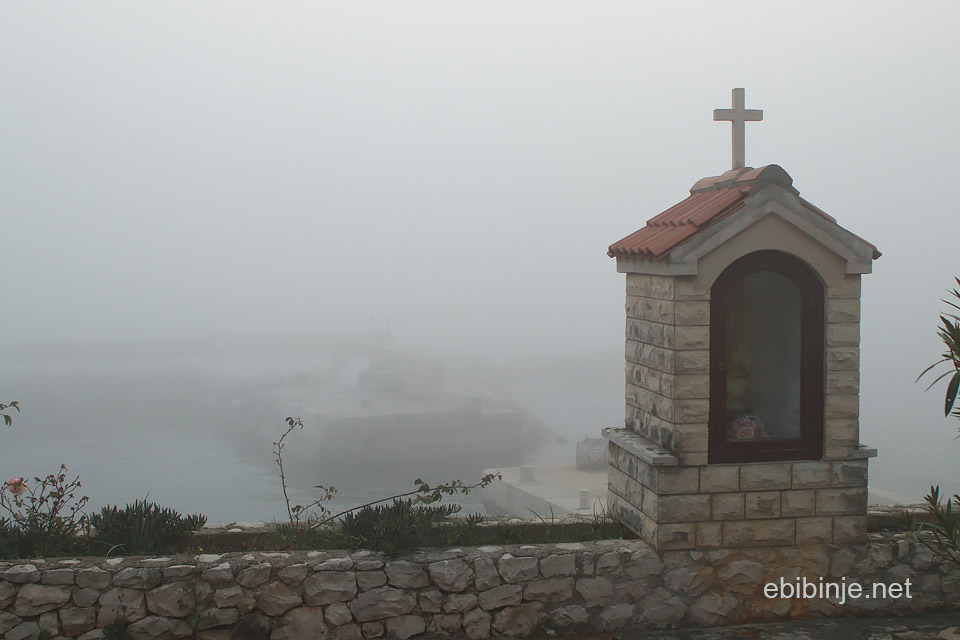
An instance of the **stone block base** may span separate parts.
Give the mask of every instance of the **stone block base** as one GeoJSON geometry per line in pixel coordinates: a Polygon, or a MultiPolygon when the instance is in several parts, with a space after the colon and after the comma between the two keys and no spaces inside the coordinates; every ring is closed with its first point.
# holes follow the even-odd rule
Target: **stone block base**
{"type": "Polygon", "coordinates": [[[680,458],[628,429],[605,429],[604,434],[608,441],[608,509],[655,549],[701,549],[861,542],[866,538],[867,481],[867,459],[752,463],[689,466],[680,464],[680,458]]]}

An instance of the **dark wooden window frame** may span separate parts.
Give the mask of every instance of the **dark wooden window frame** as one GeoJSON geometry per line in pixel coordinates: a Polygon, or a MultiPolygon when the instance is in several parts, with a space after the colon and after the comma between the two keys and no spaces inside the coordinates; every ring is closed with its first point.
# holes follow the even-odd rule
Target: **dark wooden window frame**
{"type": "Polygon", "coordinates": [[[708,456],[709,463],[738,463],[760,461],[813,460],[823,458],[825,384],[824,362],[825,342],[824,286],[814,271],[799,259],[784,252],[765,250],[748,254],[729,265],[711,287],[710,316],[710,404],[708,456]],[[801,296],[801,341],[800,438],[729,441],[726,437],[725,413],[727,396],[725,366],[727,331],[727,305],[729,292],[743,277],[761,271],[774,271],[790,279],[797,287],[801,296]]]}

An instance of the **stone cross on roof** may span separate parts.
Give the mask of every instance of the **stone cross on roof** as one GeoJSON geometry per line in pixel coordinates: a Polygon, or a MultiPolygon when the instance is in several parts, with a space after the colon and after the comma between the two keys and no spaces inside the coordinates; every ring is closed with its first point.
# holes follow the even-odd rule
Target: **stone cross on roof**
{"type": "Polygon", "coordinates": [[[732,155],[733,169],[745,168],[745,129],[744,122],[749,121],[762,121],[763,111],[758,109],[745,109],[745,92],[743,88],[733,88],[732,93],[733,109],[714,109],[714,121],[732,121],[733,149],[732,155]]]}

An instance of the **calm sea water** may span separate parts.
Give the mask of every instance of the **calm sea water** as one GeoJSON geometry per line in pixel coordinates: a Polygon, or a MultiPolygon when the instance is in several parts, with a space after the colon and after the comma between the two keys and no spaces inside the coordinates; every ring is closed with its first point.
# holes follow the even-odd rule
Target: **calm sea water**
{"type": "MultiPolygon", "coordinates": [[[[83,486],[78,495],[90,496],[88,511],[145,498],[184,513],[203,513],[213,522],[285,520],[286,514],[273,444],[283,432],[285,413],[253,428],[235,403],[240,380],[308,369],[296,358],[280,358],[233,366],[222,361],[204,363],[163,360],[78,363],[30,363],[4,366],[0,374],[2,401],[19,400],[22,410],[11,428],[0,428],[0,475],[4,480],[10,477],[48,475],[65,463],[71,477],[78,475],[83,486]]],[[[318,484],[338,485],[339,493],[330,507],[340,510],[412,489],[414,477],[384,483],[382,472],[376,482],[364,483],[362,469],[347,486],[311,464],[303,449],[307,434],[291,433],[286,452],[288,490],[293,504],[306,504],[320,495],[313,487],[318,484]]],[[[468,512],[483,511],[479,492],[455,500],[468,512]]],[[[430,469],[423,469],[423,478],[434,483],[451,480],[445,477],[431,477],[430,469]]]]}
{"type": "MultiPolygon", "coordinates": [[[[90,496],[88,511],[145,498],[186,513],[202,512],[213,522],[284,520],[286,514],[272,445],[283,431],[284,410],[251,427],[241,402],[243,385],[254,379],[322,369],[329,364],[323,356],[307,354],[249,358],[143,358],[139,359],[5,362],[0,365],[0,402],[18,399],[23,409],[11,428],[0,427],[0,478],[53,474],[62,462],[82,481],[82,494],[90,496]]],[[[593,356],[534,358],[488,372],[511,396],[557,435],[526,454],[527,464],[573,462],[576,441],[599,434],[602,427],[622,424],[622,368],[619,353],[593,356]]],[[[950,447],[960,446],[946,435],[944,447],[925,446],[918,438],[940,436],[945,426],[931,420],[932,427],[891,428],[902,401],[892,392],[875,400],[864,396],[864,440],[880,449],[881,457],[871,463],[871,487],[919,499],[932,481],[952,489],[955,477],[950,447]]],[[[337,485],[340,491],[333,508],[342,509],[411,489],[414,478],[406,468],[402,474],[389,474],[391,460],[367,461],[383,473],[367,482],[362,468],[345,481],[312,463],[309,435],[293,433],[288,447],[288,482],[292,503],[306,503],[317,497],[314,484],[337,485]]],[[[483,511],[480,493],[457,499],[467,513],[483,511]]],[[[451,480],[446,471],[435,473],[428,467],[416,474],[433,483],[451,480]]],[[[498,466],[486,460],[460,474],[464,481],[479,477],[481,468],[498,466]]]]}

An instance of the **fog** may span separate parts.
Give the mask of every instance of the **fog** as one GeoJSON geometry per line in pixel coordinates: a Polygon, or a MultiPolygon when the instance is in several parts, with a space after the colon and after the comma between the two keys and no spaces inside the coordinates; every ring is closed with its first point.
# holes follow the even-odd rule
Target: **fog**
{"type": "MultiPolygon", "coordinates": [[[[547,433],[520,456],[531,463],[570,458],[576,440],[623,421],[623,278],[605,248],[686,196],[694,181],[729,169],[730,124],[712,122],[712,109],[729,107],[731,87],[746,87],[746,107],[764,109],[764,121],[747,125],[747,165],[781,164],[803,196],[884,252],[863,282],[861,440],[880,451],[871,465],[871,486],[917,497],[933,482],[956,491],[957,421],[942,417],[942,386],[925,393],[914,378],[944,350],[935,335],[943,298],[960,270],[955,176],[960,172],[960,43],[954,33],[960,10],[953,2],[729,3],[404,2],[397,3],[91,2],[76,4],[5,3],[0,29],[0,146],[3,300],[0,322],[0,402],[20,399],[24,410],[0,436],[0,474],[45,475],[62,462],[80,474],[94,503],[150,497],[229,521],[282,515],[270,446],[297,406],[277,406],[260,431],[237,432],[212,397],[299,372],[332,375],[321,346],[385,335],[395,351],[442,364],[446,382],[522,409],[547,433]]],[[[327,477],[307,459],[297,464],[305,490],[327,477]]]]}

